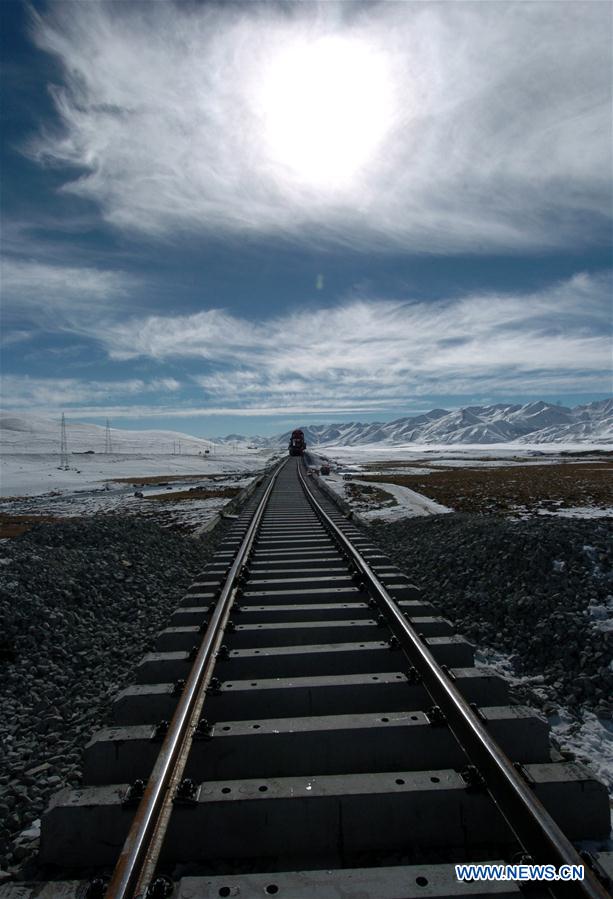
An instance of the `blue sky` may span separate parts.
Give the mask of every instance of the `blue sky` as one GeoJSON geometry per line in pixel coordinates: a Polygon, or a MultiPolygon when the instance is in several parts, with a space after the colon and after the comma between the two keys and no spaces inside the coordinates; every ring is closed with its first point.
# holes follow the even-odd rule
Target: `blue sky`
{"type": "Polygon", "coordinates": [[[611,5],[603,3],[367,3],[33,2],[4,1],[0,6],[3,22],[2,407],[130,427],[167,427],[196,434],[273,433],[301,423],[385,420],[438,407],[542,399],[574,405],[611,394],[611,5]]]}

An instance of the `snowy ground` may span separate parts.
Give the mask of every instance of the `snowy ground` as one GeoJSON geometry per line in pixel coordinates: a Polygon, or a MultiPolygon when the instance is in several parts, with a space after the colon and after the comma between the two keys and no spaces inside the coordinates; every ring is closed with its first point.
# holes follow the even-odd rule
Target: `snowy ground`
{"type": "MultiPolygon", "coordinates": [[[[425,516],[453,511],[452,507],[440,503],[404,485],[365,480],[370,475],[413,475],[421,478],[445,469],[509,469],[528,466],[559,465],[564,462],[587,466],[610,465],[611,446],[582,444],[564,445],[557,444],[523,445],[519,444],[475,445],[424,445],[408,444],[404,446],[385,446],[337,447],[308,451],[314,465],[319,466],[324,460],[330,464],[331,474],[321,478],[364,518],[370,520],[394,521],[404,517],[425,516]],[[363,484],[373,489],[371,497],[359,492],[363,484]],[[607,457],[598,455],[607,452],[607,457]]],[[[601,502],[598,506],[573,506],[557,509],[539,509],[538,514],[577,518],[584,517],[613,517],[613,503],[605,506],[601,502]]]]}
{"type": "Polygon", "coordinates": [[[270,454],[266,452],[246,450],[240,453],[220,452],[206,456],[145,453],[71,454],[69,458],[69,469],[65,471],[59,469],[59,455],[55,453],[3,453],[0,457],[0,495],[4,497],[11,496],[34,496],[59,490],[67,493],[104,488],[105,483],[120,478],[133,478],[136,483],[139,478],[160,475],[189,475],[244,474],[264,466],[270,454]]]}
{"type": "Polygon", "coordinates": [[[402,445],[392,445],[336,446],[328,448],[310,447],[314,452],[350,464],[361,464],[367,462],[392,460],[407,461],[425,460],[451,465],[453,459],[457,465],[468,464],[472,466],[479,461],[483,464],[526,464],[531,460],[539,464],[549,461],[554,462],[559,461],[562,453],[611,452],[611,444],[584,443],[564,444],[521,444],[517,443],[477,444],[424,444],[411,443],[402,445]]]}
{"type": "Polygon", "coordinates": [[[228,501],[227,497],[218,497],[168,501],[166,495],[197,487],[212,490],[228,487],[241,489],[270,462],[270,452],[246,450],[242,452],[218,452],[214,455],[118,454],[70,455],[69,470],[59,470],[59,455],[50,453],[6,454],[0,456],[1,512],[7,515],[49,515],[61,517],[113,512],[135,514],[158,518],[162,523],[183,525],[190,527],[204,524],[228,501]],[[168,483],[138,486],[140,479],[154,476],[172,478],[168,483]],[[147,497],[165,494],[163,503],[147,497]],[[134,497],[136,485],[143,497],[134,497]]]}

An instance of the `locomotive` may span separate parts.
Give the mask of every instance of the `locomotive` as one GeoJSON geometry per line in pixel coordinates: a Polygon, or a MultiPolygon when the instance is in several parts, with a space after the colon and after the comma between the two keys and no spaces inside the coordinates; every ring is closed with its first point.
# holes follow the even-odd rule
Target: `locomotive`
{"type": "Polygon", "coordinates": [[[288,448],[290,456],[302,456],[306,449],[306,444],[304,436],[304,432],[300,429],[297,429],[292,432],[290,439],[288,448]]]}

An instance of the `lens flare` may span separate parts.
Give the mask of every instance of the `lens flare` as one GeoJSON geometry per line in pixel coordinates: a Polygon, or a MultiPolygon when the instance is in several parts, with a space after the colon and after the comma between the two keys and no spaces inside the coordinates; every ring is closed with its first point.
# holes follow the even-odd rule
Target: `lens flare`
{"type": "Polygon", "coordinates": [[[262,122],[265,151],[270,160],[284,167],[288,176],[305,185],[317,188],[343,188],[354,182],[356,176],[376,153],[391,125],[393,110],[391,80],[384,54],[363,40],[341,37],[323,37],[313,41],[287,44],[271,61],[261,81],[257,104],[262,122]]]}

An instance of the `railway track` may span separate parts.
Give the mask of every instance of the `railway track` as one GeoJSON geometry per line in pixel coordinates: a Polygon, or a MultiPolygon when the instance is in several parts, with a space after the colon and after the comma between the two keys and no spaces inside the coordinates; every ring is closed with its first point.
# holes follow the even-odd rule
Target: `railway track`
{"type": "Polygon", "coordinates": [[[576,853],[576,841],[607,839],[610,825],[607,792],[582,766],[558,757],[550,748],[547,723],[529,708],[510,704],[505,682],[474,667],[473,649],[368,539],[312,484],[300,459],[291,458],[254,494],[204,572],[190,588],[155,647],[138,665],[137,682],[123,691],[114,704],[114,725],[95,734],[85,751],[82,788],[57,793],[43,819],[40,850],[41,882],[0,886],[0,899],[135,897],[188,899],[236,896],[245,899],[275,895],[289,899],[407,899],[431,897],[511,895],[605,897],[611,854],[600,853],[587,862],[576,853]],[[519,859],[536,863],[585,865],[585,880],[527,887],[514,881],[459,883],[453,865],[461,861],[511,862],[519,859]]]}

